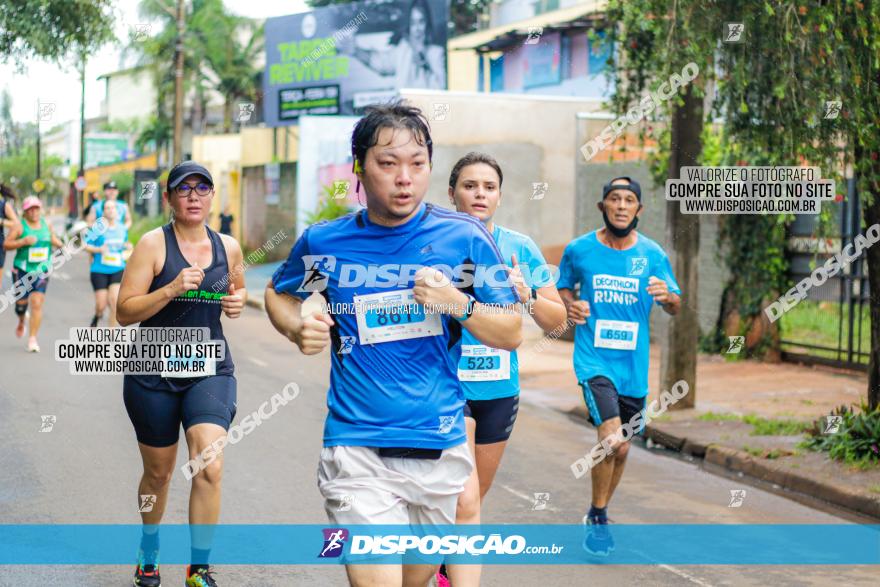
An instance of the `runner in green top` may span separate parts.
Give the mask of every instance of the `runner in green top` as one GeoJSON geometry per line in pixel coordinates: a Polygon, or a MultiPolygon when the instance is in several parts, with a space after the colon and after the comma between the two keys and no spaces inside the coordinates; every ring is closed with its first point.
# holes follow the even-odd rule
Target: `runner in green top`
{"type": "Polygon", "coordinates": [[[19,320],[16,330],[16,337],[23,337],[29,301],[31,306],[28,347],[28,352],[39,352],[36,336],[42,320],[42,307],[48,283],[52,247],[61,247],[63,244],[53,232],[42,215],[42,204],[36,196],[28,196],[23,203],[23,218],[21,224],[13,228],[4,244],[5,250],[17,250],[13,265],[13,275],[14,287],[23,289],[24,293],[16,303],[15,310],[19,320]]]}

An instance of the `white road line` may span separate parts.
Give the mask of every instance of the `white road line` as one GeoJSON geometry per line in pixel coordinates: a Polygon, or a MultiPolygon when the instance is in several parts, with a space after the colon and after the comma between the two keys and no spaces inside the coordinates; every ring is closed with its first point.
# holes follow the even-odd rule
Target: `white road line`
{"type": "Polygon", "coordinates": [[[712,587],[712,585],[676,567],[666,564],[657,563],[653,558],[638,550],[633,550],[631,551],[641,556],[647,560],[653,563],[658,567],[668,571],[701,587],[712,587]]]}
{"type": "MultiPolygon", "coordinates": [[[[714,587],[710,584],[684,571],[673,566],[665,564],[657,564],[658,567],[666,570],[701,587],[714,587]]],[[[498,486],[515,496],[534,504],[535,500],[527,495],[501,483],[494,483],[498,486]]],[[[633,551],[650,561],[653,560],[643,553],[637,551],[633,551]]],[[[552,511],[559,511],[558,509],[548,505],[545,509],[552,511]]]]}
{"type": "Polygon", "coordinates": [[[248,359],[252,362],[258,366],[263,368],[268,367],[268,363],[254,357],[248,356],[248,359]]]}
{"type": "MultiPolygon", "coordinates": [[[[507,491],[513,495],[522,499],[534,505],[535,499],[529,496],[503,484],[496,483],[494,484],[498,486],[507,491]]],[[[547,504],[543,510],[534,510],[537,511],[561,511],[547,504]]]]}
{"type": "Polygon", "coordinates": [[[682,570],[672,566],[665,564],[660,564],[659,567],[669,571],[676,575],[685,579],[693,583],[702,587],[712,587],[710,584],[689,574],[682,570]]]}

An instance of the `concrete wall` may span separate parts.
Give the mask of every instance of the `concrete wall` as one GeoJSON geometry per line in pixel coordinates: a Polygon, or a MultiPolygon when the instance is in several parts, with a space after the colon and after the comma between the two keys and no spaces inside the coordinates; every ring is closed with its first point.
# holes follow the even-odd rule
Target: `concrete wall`
{"type": "MultiPolygon", "coordinates": [[[[253,251],[263,246],[269,238],[279,230],[283,230],[289,237],[295,236],[296,208],[295,176],[296,163],[284,163],[281,167],[279,202],[275,204],[266,204],[265,165],[242,167],[243,238],[240,242],[246,251],[253,251]]],[[[280,246],[268,251],[266,257],[261,261],[266,262],[285,258],[293,244],[294,239],[290,238],[280,246]]]]}
{"type": "Polygon", "coordinates": [[[470,144],[466,148],[444,145],[435,146],[431,185],[426,200],[444,207],[453,208],[448,198],[448,181],[451,170],[456,161],[468,151],[476,151],[488,153],[495,157],[504,172],[501,203],[495,218],[496,222],[506,227],[534,236],[536,242],[545,239],[541,232],[541,216],[539,212],[543,204],[541,200],[530,200],[532,179],[540,175],[541,150],[537,145],[525,143],[500,144],[470,144]]]}
{"type": "Polygon", "coordinates": [[[574,234],[575,182],[575,162],[580,155],[576,147],[576,114],[580,111],[598,110],[600,102],[567,98],[537,98],[521,95],[487,94],[456,92],[435,92],[424,90],[404,90],[402,96],[422,109],[431,119],[435,103],[448,104],[449,108],[445,120],[431,120],[432,136],[436,155],[428,197],[430,201],[448,205],[447,191],[449,172],[457,159],[472,150],[482,150],[497,158],[505,174],[502,190],[502,205],[497,218],[498,222],[531,235],[541,246],[567,243],[574,234]],[[548,190],[544,199],[532,200],[534,183],[548,183],[548,190]]]}

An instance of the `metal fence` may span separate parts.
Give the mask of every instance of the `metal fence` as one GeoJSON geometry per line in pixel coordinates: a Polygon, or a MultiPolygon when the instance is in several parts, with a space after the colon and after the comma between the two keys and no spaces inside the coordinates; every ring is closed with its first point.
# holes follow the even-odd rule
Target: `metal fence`
{"type": "MultiPolygon", "coordinates": [[[[782,354],[785,360],[823,364],[851,369],[865,370],[868,364],[870,347],[869,298],[866,257],[865,253],[819,287],[813,286],[807,291],[807,297],[783,315],[780,321],[782,354]]],[[[859,199],[854,180],[850,179],[847,188],[847,197],[843,202],[833,204],[836,233],[820,239],[816,235],[818,216],[799,215],[790,227],[786,251],[790,264],[790,283],[795,284],[811,274],[815,268],[853,242],[856,235],[862,233],[859,199]]]]}

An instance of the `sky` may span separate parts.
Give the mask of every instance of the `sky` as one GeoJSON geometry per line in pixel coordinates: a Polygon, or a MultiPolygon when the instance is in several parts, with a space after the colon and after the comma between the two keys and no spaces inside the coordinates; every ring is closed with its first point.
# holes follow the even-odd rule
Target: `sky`
{"type": "MultiPolygon", "coordinates": [[[[14,65],[0,62],[0,88],[8,87],[12,98],[12,115],[15,120],[22,122],[35,119],[37,102],[54,104],[54,110],[49,121],[41,123],[44,129],[71,120],[79,120],[81,86],[77,66],[73,63],[56,64],[32,59],[25,62],[26,71],[22,74],[16,74],[14,65]]],[[[101,75],[112,72],[133,64],[134,56],[123,59],[121,46],[107,45],[89,59],[86,69],[86,118],[98,117],[104,95],[104,81],[96,79],[101,75]]],[[[224,0],[225,5],[232,13],[258,19],[302,12],[308,10],[304,0],[224,0]]],[[[138,15],[139,0],[118,0],[114,3],[117,15],[116,34],[118,39],[128,40],[128,29],[138,24],[146,24],[138,15]]]]}

